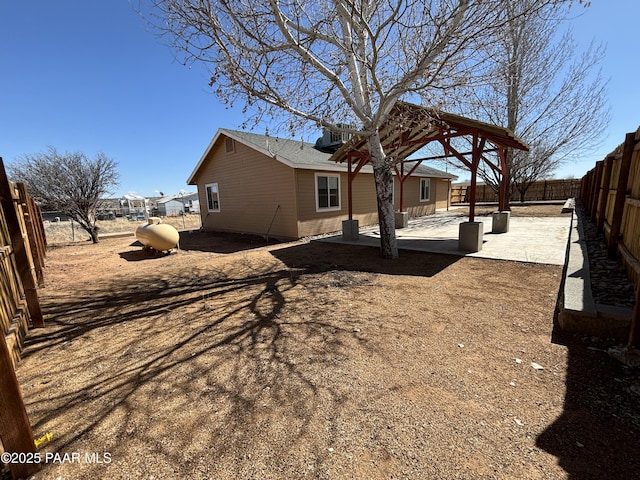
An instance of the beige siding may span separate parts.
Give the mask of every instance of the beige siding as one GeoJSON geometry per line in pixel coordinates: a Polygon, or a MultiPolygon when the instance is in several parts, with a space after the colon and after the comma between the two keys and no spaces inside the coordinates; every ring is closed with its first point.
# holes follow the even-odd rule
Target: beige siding
{"type": "MultiPolygon", "coordinates": [[[[444,209],[448,207],[449,185],[449,181],[446,179],[430,178],[430,200],[425,202],[420,200],[420,177],[410,177],[404,183],[404,210],[410,213],[410,217],[415,217],[432,214],[438,209],[444,209]]],[[[400,196],[400,189],[399,182],[396,178],[394,197],[394,203],[396,210],[399,210],[400,196]]]]}
{"type": "MultiPolygon", "coordinates": [[[[342,221],[348,219],[348,176],[346,172],[340,173],[340,210],[316,211],[316,173],[336,174],[336,172],[316,172],[312,170],[294,169],[235,141],[235,151],[227,154],[225,144],[226,137],[221,136],[213,147],[195,179],[198,185],[203,229],[212,231],[216,230],[249,233],[287,239],[341,231],[342,221]],[[205,185],[217,182],[219,191],[220,212],[209,212],[205,185]]],[[[404,182],[404,208],[414,217],[433,213],[438,208],[446,208],[448,189],[447,180],[431,179],[431,199],[427,202],[420,202],[420,178],[412,177],[404,182]]],[[[353,184],[353,216],[363,226],[378,223],[377,206],[373,174],[360,172],[355,178],[353,184]]],[[[394,181],[394,206],[398,211],[400,200],[400,184],[397,177],[394,181]]]]}
{"type": "Polygon", "coordinates": [[[221,137],[211,151],[196,180],[200,199],[202,223],[205,230],[217,230],[248,233],[285,238],[298,238],[296,214],[294,179],[294,170],[287,166],[235,141],[235,152],[227,153],[225,147],[225,137],[221,137]],[[205,186],[211,183],[217,183],[219,190],[220,212],[209,212],[205,186]]]}
{"type": "MultiPolygon", "coordinates": [[[[417,217],[431,214],[435,212],[436,206],[436,200],[437,190],[439,186],[437,180],[433,178],[430,179],[430,199],[427,201],[420,201],[420,177],[411,177],[405,180],[403,195],[404,211],[408,212],[410,217],[417,217]]],[[[394,194],[394,203],[399,210],[400,192],[399,182],[396,178],[396,188],[394,194]]]]}
{"type": "MultiPolygon", "coordinates": [[[[348,173],[340,173],[341,207],[339,211],[330,211],[320,212],[316,211],[315,172],[310,170],[296,170],[298,202],[299,233],[301,237],[326,233],[341,231],[342,227],[342,221],[348,219],[348,173]]],[[[359,220],[361,226],[374,224],[378,222],[375,188],[372,174],[359,173],[355,178],[353,185],[353,218],[359,220]]],[[[335,172],[323,172],[332,175],[335,172]]]]}
{"type": "Polygon", "coordinates": [[[446,179],[432,179],[432,184],[437,184],[436,197],[436,209],[447,209],[450,205],[450,180],[446,179]]]}

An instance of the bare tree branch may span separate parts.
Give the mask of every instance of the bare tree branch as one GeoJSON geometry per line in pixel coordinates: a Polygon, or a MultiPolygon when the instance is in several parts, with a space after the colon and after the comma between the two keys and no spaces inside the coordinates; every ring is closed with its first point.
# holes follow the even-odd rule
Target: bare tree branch
{"type": "MultiPolygon", "coordinates": [[[[444,104],[443,90],[472,83],[487,59],[478,52],[487,51],[508,23],[510,14],[503,0],[146,0],[139,0],[142,4],[149,3],[152,7],[142,13],[167,37],[186,65],[196,61],[208,67],[216,94],[230,105],[241,101],[248,117],[257,124],[267,117],[277,118],[288,112],[289,129],[303,128],[310,122],[340,132],[356,133],[366,139],[375,174],[378,199],[379,221],[385,233],[382,238],[383,257],[397,257],[391,198],[392,176],[394,161],[380,144],[379,130],[398,101],[420,99],[429,107],[444,104]]],[[[535,3],[519,0],[512,3],[525,5],[516,13],[526,17],[551,4],[569,2],[560,0],[539,0],[535,3]]]]}
{"type": "MultiPolygon", "coordinates": [[[[569,12],[567,4],[551,4],[542,6],[535,0],[523,0],[516,2],[505,0],[505,9],[509,21],[498,37],[498,41],[492,44],[484,52],[488,74],[483,83],[464,95],[469,100],[456,108],[473,112],[478,118],[510,129],[530,145],[530,152],[508,152],[509,181],[519,192],[522,199],[531,183],[549,176],[562,164],[577,158],[598,145],[609,119],[606,97],[606,83],[598,66],[604,55],[603,46],[592,43],[582,54],[578,52],[570,30],[561,32],[569,12]],[[530,8],[537,8],[534,15],[525,14],[530,8]]],[[[499,180],[491,169],[483,169],[480,173],[485,182],[498,189],[499,180]]]]}
{"type": "Polygon", "coordinates": [[[80,224],[81,227],[89,233],[94,243],[99,242],[95,216],[104,200],[118,184],[117,163],[102,153],[98,153],[93,159],[89,159],[83,152],[75,152],[60,154],[54,147],[48,147],[47,151],[34,154],[24,155],[7,167],[12,180],[25,183],[30,194],[36,201],[50,208],[61,211],[80,224]]]}

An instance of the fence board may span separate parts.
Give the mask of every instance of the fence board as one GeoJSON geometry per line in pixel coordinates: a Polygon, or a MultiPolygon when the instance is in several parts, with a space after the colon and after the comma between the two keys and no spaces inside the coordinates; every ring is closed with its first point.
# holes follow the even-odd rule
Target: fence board
{"type": "Polygon", "coordinates": [[[37,282],[29,245],[21,207],[17,193],[8,180],[3,164],[0,170],[0,202],[4,211],[7,228],[15,257],[18,274],[22,283],[32,324],[37,327],[43,327],[44,323],[37,292],[37,282]]]}
{"type": "MultiPolygon", "coordinates": [[[[539,201],[562,200],[577,197],[580,192],[580,188],[581,180],[573,179],[568,179],[564,180],[549,180],[536,182],[527,190],[524,201],[539,201]]],[[[470,186],[466,185],[452,185],[451,194],[451,204],[468,203],[470,195],[470,186]]],[[[476,185],[476,202],[498,202],[498,194],[488,185],[476,185]]],[[[520,197],[519,192],[512,187],[510,196],[512,201],[519,201],[520,197]]]]}
{"type": "Polygon", "coordinates": [[[28,243],[29,247],[29,254],[33,267],[33,273],[39,287],[44,287],[44,279],[43,270],[45,254],[44,242],[42,240],[43,236],[38,227],[42,225],[42,220],[40,216],[36,217],[38,210],[36,205],[27,193],[26,186],[22,183],[17,183],[16,187],[19,195],[20,205],[24,227],[23,236],[28,243]]]}
{"type": "MultiPolygon", "coordinates": [[[[3,334],[0,339],[0,396],[0,403],[2,407],[0,414],[0,437],[3,449],[8,452],[29,453],[35,453],[36,451],[33,434],[26,410],[23,403],[20,389],[13,366],[9,360],[11,356],[3,334]]],[[[8,466],[14,478],[26,478],[39,470],[39,464],[31,463],[13,463],[8,466]]]]}
{"type": "Polygon", "coordinates": [[[604,228],[609,256],[618,256],[627,269],[630,280],[636,285],[636,307],[634,308],[628,344],[635,345],[640,344],[640,128],[634,132],[626,134],[624,143],[620,145],[606,158],[606,162],[612,161],[608,195],[606,191],[606,185],[602,184],[602,193],[606,200],[600,197],[600,202],[595,202],[594,196],[598,196],[599,190],[592,188],[598,177],[598,168],[591,169],[582,179],[581,201],[592,217],[595,204],[599,209],[604,208],[605,215],[604,228]]]}
{"type": "MultiPolygon", "coordinates": [[[[8,181],[2,160],[0,157],[0,407],[0,451],[23,453],[32,453],[36,451],[32,432],[14,369],[16,363],[19,359],[25,337],[30,325],[43,326],[43,319],[36,289],[38,284],[43,284],[44,250],[46,246],[42,221],[39,210],[29,197],[24,187],[16,186],[8,181]]],[[[38,464],[9,464],[9,469],[13,478],[26,478],[40,469],[38,464]]]]}

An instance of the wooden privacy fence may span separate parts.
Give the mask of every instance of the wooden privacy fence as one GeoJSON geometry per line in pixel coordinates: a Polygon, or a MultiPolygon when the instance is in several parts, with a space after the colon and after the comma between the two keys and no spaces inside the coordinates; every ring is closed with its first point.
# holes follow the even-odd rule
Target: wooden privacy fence
{"type": "MultiPolygon", "coordinates": [[[[580,192],[581,180],[575,179],[567,179],[563,180],[548,180],[535,182],[530,186],[525,195],[525,202],[534,201],[565,200],[569,198],[573,198],[578,196],[580,192]]],[[[498,202],[498,194],[488,185],[484,184],[476,185],[476,202],[498,202]]],[[[464,185],[453,185],[451,195],[451,204],[468,203],[470,194],[470,186],[464,185]]],[[[520,193],[512,186],[511,191],[511,201],[519,201],[520,197],[520,193]]]]}
{"type": "MultiPolygon", "coordinates": [[[[43,270],[46,245],[42,218],[38,207],[28,195],[24,184],[14,184],[8,180],[2,159],[0,158],[0,351],[0,451],[26,454],[35,452],[34,439],[14,369],[23,347],[23,342],[29,328],[45,326],[36,288],[43,285],[43,270]]],[[[24,462],[8,464],[13,478],[25,478],[39,469],[38,465],[24,462]]]]}
{"type": "Polygon", "coordinates": [[[640,290],[640,127],[636,132],[628,133],[623,144],[619,146],[603,160],[596,162],[596,166],[582,178],[580,198],[584,206],[599,230],[604,231],[608,254],[611,258],[619,256],[636,288],[636,300],[633,315],[629,343],[635,345],[640,343],[640,310],[639,306],[640,290]]]}

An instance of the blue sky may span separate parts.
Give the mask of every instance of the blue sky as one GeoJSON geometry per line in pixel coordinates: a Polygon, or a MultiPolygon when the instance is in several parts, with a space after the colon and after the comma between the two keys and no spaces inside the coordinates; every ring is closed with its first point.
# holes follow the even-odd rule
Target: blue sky
{"type": "MultiPolygon", "coordinates": [[[[132,9],[128,0],[0,0],[0,154],[8,164],[20,155],[43,151],[50,145],[63,152],[81,150],[91,157],[100,151],[119,162],[120,184],[115,196],[133,192],[147,196],[177,193],[181,190],[195,191],[195,187],[185,185],[187,178],[218,128],[239,128],[243,120],[240,108],[228,109],[209,91],[207,74],[199,67],[187,68],[175,61],[172,52],[132,9]]],[[[573,21],[574,37],[585,47],[593,38],[607,44],[607,56],[602,66],[606,77],[610,77],[609,94],[612,120],[601,147],[579,162],[568,164],[556,173],[558,178],[571,176],[579,178],[623,141],[625,133],[636,130],[640,124],[640,94],[637,87],[640,67],[635,59],[637,20],[640,16],[640,1],[622,0],[614,3],[594,0],[590,8],[573,21]]]]}

